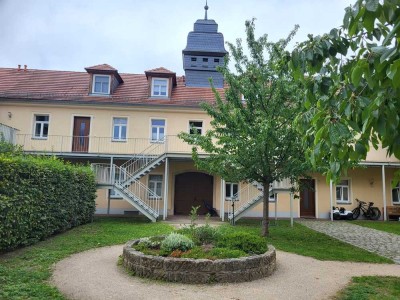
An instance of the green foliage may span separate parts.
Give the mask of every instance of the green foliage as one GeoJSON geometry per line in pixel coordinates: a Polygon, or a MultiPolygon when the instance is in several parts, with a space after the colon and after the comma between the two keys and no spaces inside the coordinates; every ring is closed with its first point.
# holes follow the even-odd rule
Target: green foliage
{"type": "MultiPolygon", "coordinates": [[[[301,255],[312,257],[322,260],[347,261],[377,263],[393,263],[393,261],[375,254],[335,239],[329,236],[310,229],[295,222],[293,229],[290,225],[290,221],[282,220],[277,222],[277,226],[271,227],[271,233],[268,239],[268,243],[272,244],[276,249],[301,255]]],[[[260,220],[250,220],[240,219],[234,227],[229,225],[225,225],[220,228],[222,234],[227,234],[235,232],[243,232],[256,235],[259,231],[260,225],[260,220]]]]}
{"type": "Polygon", "coordinates": [[[198,215],[198,209],[201,207],[199,206],[192,206],[191,209],[190,214],[189,214],[191,222],[190,227],[193,228],[196,226],[196,221],[197,221],[199,216],[198,215]]]}
{"type": "Polygon", "coordinates": [[[14,156],[23,154],[22,153],[22,147],[18,145],[14,145],[5,141],[4,137],[1,132],[0,135],[0,154],[5,155],[14,155],[14,156]]]}
{"type": "Polygon", "coordinates": [[[355,220],[357,221],[352,221],[353,224],[355,224],[366,227],[391,233],[395,234],[400,235],[400,222],[393,222],[389,221],[385,222],[374,222],[363,220],[355,220]]]}
{"type": "Polygon", "coordinates": [[[247,256],[247,253],[244,251],[235,249],[219,248],[214,248],[210,250],[209,255],[216,257],[220,259],[227,258],[238,258],[242,257],[247,256]]]}
{"type": "Polygon", "coordinates": [[[393,277],[387,276],[383,277],[373,276],[363,276],[361,277],[356,277],[352,278],[351,284],[341,291],[338,294],[334,299],[351,300],[372,300],[376,299],[382,300],[386,299],[389,300],[400,299],[400,277],[393,277]]]}
{"type": "Polygon", "coordinates": [[[148,219],[126,218],[104,218],[95,217],[94,222],[82,226],[76,227],[64,233],[55,236],[31,246],[0,256],[0,299],[65,299],[61,292],[56,289],[50,282],[50,277],[55,263],[73,254],[94,248],[122,244],[128,240],[135,239],[146,236],[167,234],[172,231],[172,227],[168,225],[159,222],[155,223],[150,223],[148,219]]]}
{"type": "Polygon", "coordinates": [[[194,229],[191,233],[192,238],[196,243],[197,244],[208,244],[217,241],[220,236],[218,229],[210,226],[211,225],[206,225],[204,226],[199,226],[194,229]]]}
{"type": "Polygon", "coordinates": [[[294,77],[302,83],[305,97],[304,112],[297,117],[297,124],[303,134],[308,156],[315,167],[319,167],[328,175],[327,180],[338,180],[342,174],[359,161],[365,159],[371,145],[376,149],[381,145],[388,153],[400,159],[400,47],[399,43],[400,23],[400,2],[391,0],[357,0],[354,5],[347,8],[341,27],[332,29],[329,33],[315,37],[309,34],[309,40],[301,44],[293,51],[290,64],[294,77]]]}
{"type": "Polygon", "coordinates": [[[193,147],[193,159],[199,168],[233,182],[246,181],[258,181],[264,185],[266,193],[264,200],[265,213],[263,219],[268,220],[268,196],[269,184],[275,180],[290,178],[295,180],[309,170],[305,161],[301,139],[292,122],[299,112],[301,101],[298,84],[294,82],[288,67],[289,54],[285,49],[296,32],[297,28],[286,38],[274,43],[268,41],[266,34],[256,39],[254,20],[246,22],[247,45],[249,49],[250,56],[244,55],[244,50],[240,39],[235,45],[228,43],[231,56],[226,58],[225,65],[218,69],[223,75],[228,87],[225,91],[224,100],[218,90],[213,87],[215,98],[215,104],[203,103],[202,107],[212,119],[211,124],[212,129],[207,131],[204,135],[183,133],[179,136],[193,147]],[[210,154],[206,158],[200,158],[198,154],[199,148],[210,154]],[[235,71],[229,69],[229,59],[233,59],[235,71]]]}
{"type": "Polygon", "coordinates": [[[260,254],[265,253],[268,249],[266,239],[257,235],[252,234],[244,232],[236,232],[227,234],[221,236],[217,243],[217,247],[226,248],[230,249],[243,251],[250,254],[260,254]]]}
{"type": "Polygon", "coordinates": [[[162,241],[160,249],[161,250],[163,254],[170,254],[173,250],[187,251],[193,248],[194,246],[194,242],[189,238],[188,237],[181,234],[175,233],[171,233],[162,241]]]}
{"type": "Polygon", "coordinates": [[[181,258],[203,259],[209,259],[213,260],[217,259],[238,258],[246,256],[248,254],[243,251],[239,250],[235,250],[224,248],[213,248],[209,251],[205,251],[202,247],[197,246],[190,250],[182,254],[181,258]]]}
{"type": "Polygon", "coordinates": [[[140,251],[138,248],[146,248],[155,249],[159,249],[161,245],[161,243],[164,239],[164,237],[159,237],[155,236],[151,237],[147,237],[141,238],[138,244],[133,246],[136,248],[140,251]]]}
{"type": "Polygon", "coordinates": [[[18,247],[35,243],[57,233],[62,232],[76,226],[92,221],[95,208],[96,186],[94,176],[89,167],[77,166],[72,166],[54,158],[8,155],[3,153],[0,157],[0,251],[8,250],[18,247]]]}

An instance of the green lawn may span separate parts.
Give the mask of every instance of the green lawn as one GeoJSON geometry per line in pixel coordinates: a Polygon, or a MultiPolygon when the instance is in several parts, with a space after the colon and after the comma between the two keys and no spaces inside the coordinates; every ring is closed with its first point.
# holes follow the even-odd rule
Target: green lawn
{"type": "MultiPolygon", "coordinates": [[[[163,223],[150,223],[144,220],[121,218],[96,218],[94,223],[81,226],[30,247],[22,249],[0,256],[0,299],[64,299],[57,289],[48,284],[53,264],[72,254],[93,248],[117,244],[122,244],[131,239],[147,236],[168,233],[173,228],[163,223]]],[[[292,230],[288,221],[280,221],[277,226],[271,226],[271,235],[269,243],[274,245],[277,249],[317,258],[323,260],[340,260],[370,262],[382,263],[391,261],[381,257],[333,239],[323,234],[315,232],[297,223],[292,230]]],[[[239,221],[237,226],[233,228],[229,225],[224,225],[225,230],[242,230],[247,232],[260,233],[259,221],[239,221]]]]}
{"type": "Polygon", "coordinates": [[[356,221],[352,221],[350,222],[361,226],[372,228],[378,230],[384,231],[400,235],[400,222],[398,221],[385,221],[387,222],[379,221],[358,220],[356,221]]]}
{"type": "Polygon", "coordinates": [[[343,290],[339,292],[335,299],[346,300],[395,300],[400,299],[400,277],[389,277],[367,276],[360,277],[354,277],[349,285],[343,290]]]}
{"type": "Polygon", "coordinates": [[[158,234],[163,234],[171,231],[172,227],[166,224],[160,223],[150,223],[144,220],[135,220],[124,218],[96,218],[94,223],[81,226],[30,247],[19,250],[0,256],[0,299],[64,299],[60,292],[55,288],[49,285],[46,281],[50,278],[52,265],[58,261],[72,254],[93,248],[101,247],[111,245],[122,244],[131,239],[158,234]]]}
{"type": "MultiPolygon", "coordinates": [[[[350,261],[359,262],[382,263],[394,263],[390,260],[380,256],[330,237],[324,234],[317,232],[297,223],[291,229],[289,221],[282,220],[276,226],[270,226],[270,234],[269,243],[275,246],[277,249],[302,255],[316,258],[320,260],[329,260],[350,261]]],[[[260,221],[250,220],[240,220],[235,227],[238,229],[258,233],[260,232],[259,225],[260,221]]]]}

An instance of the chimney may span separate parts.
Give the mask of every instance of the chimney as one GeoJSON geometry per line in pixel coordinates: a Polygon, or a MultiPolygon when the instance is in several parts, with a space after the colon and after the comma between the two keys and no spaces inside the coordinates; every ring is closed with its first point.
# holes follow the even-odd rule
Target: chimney
{"type": "Polygon", "coordinates": [[[22,70],[21,69],[21,65],[19,63],[18,65],[18,71],[22,70]]]}
{"type": "Polygon", "coordinates": [[[24,65],[24,71],[27,71],[27,65],[24,65]]]}

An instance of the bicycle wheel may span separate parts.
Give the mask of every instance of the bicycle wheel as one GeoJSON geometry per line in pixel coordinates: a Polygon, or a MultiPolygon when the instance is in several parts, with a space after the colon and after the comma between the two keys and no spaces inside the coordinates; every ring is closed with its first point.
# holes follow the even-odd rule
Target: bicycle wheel
{"type": "Polygon", "coordinates": [[[357,207],[353,209],[352,212],[353,213],[352,218],[354,220],[358,219],[358,218],[360,215],[360,209],[361,208],[357,207]]]}
{"type": "Polygon", "coordinates": [[[371,217],[368,217],[372,220],[377,220],[381,217],[381,213],[379,209],[380,208],[375,207],[371,207],[369,216],[371,217]]]}

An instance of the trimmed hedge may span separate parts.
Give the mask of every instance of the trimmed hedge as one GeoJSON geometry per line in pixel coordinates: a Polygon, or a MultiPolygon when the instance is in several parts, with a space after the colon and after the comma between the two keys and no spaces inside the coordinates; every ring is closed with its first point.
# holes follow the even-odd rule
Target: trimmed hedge
{"type": "Polygon", "coordinates": [[[29,245],[57,233],[65,231],[73,227],[92,221],[95,209],[96,187],[94,175],[90,168],[85,166],[75,166],[51,157],[15,156],[3,154],[0,158],[0,252],[22,246],[29,245]]]}

